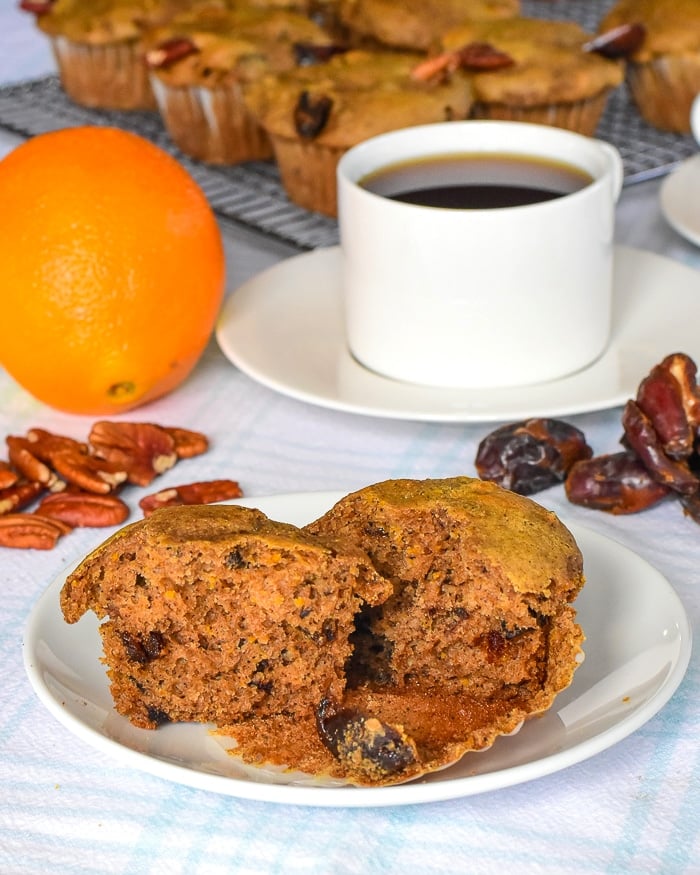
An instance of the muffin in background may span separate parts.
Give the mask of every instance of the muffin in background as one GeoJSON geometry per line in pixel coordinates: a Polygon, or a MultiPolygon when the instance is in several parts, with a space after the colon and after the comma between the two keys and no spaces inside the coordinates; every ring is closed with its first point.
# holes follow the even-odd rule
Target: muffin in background
{"type": "Polygon", "coordinates": [[[431,59],[432,64],[446,63],[456,58],[471,70],[474,93],[473,118],[510,120],[551,125],[587,135],[594,134],[611,92],[623,82],[625,63],[585,49],[592,36],[576,23],[517,17],[512,19],[488,22],[469,22],[446,31],[441,40],[443,56],[431,59]]]}
{"type": "Polygon", "coordinates": [[[520,12],[520,0],[441,0],[437,3],[427,3],[423,0],[352,0],[339,0],[338,15],[350,32],[363,39],[376,41],[379,45],[408,50],[429,50],[440,36],[448,29],[467,20],[490,20],[512,17],[520,12]]]}
{"type": "Polygon", "coordinates": [[[598,31],[606,32],[623,25],[641,25],[644,29],[644,38],[639,47],[630,55],[627,66],[627,82],[633,99],[644,119],[656,128],[681,133],[690,133],[690,109],[693,99],[700,91],[700,2],[696,0],[618,0],[601,22],[598,31]]]}
{"type": "Polygon", "coordinates": [[[141,109],[155,109],[156,104],[149,83],[148,73],[143,61],[142,37],[145,30],[164,21],[177,10],[187,5],[187,0],[91,0],[87,3],[80,0],[57,0],[46,4],[46,10],[37,15],[37,27],[50,39],[62,86],[72,100],[87,107],[124,110],[141,109]]]}
{"type": "Polygon", "coordinates": [[[338,161],[350,147],[375,135],[407,126],[466,119],[471,107],[471,88],[468,78],[459,71],[449,72],[435,80],[419,81],[412,72],[425,56],[415,53],[352,50],[334,56],[325,63],[300,68],[283,76],[267,76],[244,88],[246,103],[270,137],[285,191],[291,200],[304,208],[331,216],[337,215],[336,172],[338,161]]]}
{"type": "Polygon", "coordinates": [[[303,14],[285,9],[269,9],[240,6],[228,9],[202,7],[175,17],[165,26],[151,32],[146,57],[150,72],[151,83],[163,121],[172,140],[187,155],[210,163],[229,164],[272,157],[272,148],[267,135],[246,107],[242,94],[243,86],[266,74],[283,72],[296,67],[300,45],[332,47],[332,39],[323,28],[303,14]]]}

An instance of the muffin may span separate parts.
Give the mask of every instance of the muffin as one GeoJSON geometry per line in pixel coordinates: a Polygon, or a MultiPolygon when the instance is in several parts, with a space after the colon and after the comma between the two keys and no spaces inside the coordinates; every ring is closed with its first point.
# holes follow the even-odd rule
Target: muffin
{"type": "Polygon", "coordinates": [[[314,713],[325,696],[343,697],[344,666],[350,652],[348,632],[363,601],[385,599],[389,585],[375,572],[363,552],[268,519],[262,512],[236,506],[203,505],[159,509],[145,519],[124,527],[84,560],[68,578],[59,597],[66,622],[75,623],[89,609],[102,621],[100,629],[115,708],[137,726],[151,729],[169,720],[224,724],[281,712],[294,718],[314,713]]]}
{"type": "Polygon", "coordinates": [[[690,133],[690,108],[694,98],[700,91],[700,2],[696,0],[619,0],[602,20],[599,29],[601,34],[624,25],[642,24],[645,38],[630,56],[627,65],[627,80],[631,95],[643,118],[656,128],[681,133],[690,133]]]}
{"type": "Polygon", "coordinates": [[[186,0],[91,0],[90,4],[77,0],[56,0],[37,16],[37,26],[50,39],[62,86],[72,100],[87,107],[124,110],[152,109],[156,106],[143,60],[142,38],[144,30],[167,19],[175,11],[186,4],[186,0]]]}
{"type": "Polygon", "coordinates": [[[512,17],[518,14],[520,7],[520,0],[442,0],[438,3],[427,3],[423,0],[339,0],[338,17],[350,32],[363,39],[376,41],[379,45],[408,50],[429,50],[446,30],[467,20],[488,20],[512,17]]]}
{"type": "Polygon", "coordinates": [[[322,537],[334,536],[368,554],[378,570],[392,582],[393,594],[379,605],[363,608],[353,636],[354,652],[349,666],[350,684],[360,690],[372,688],[379,697],[384,690],[401,691],[419,703],[428,691],[501,705],[504,713],[517,712],[518,719],[548,708],[556,694],[571,682],[583,637],[571,605],[583,585],[582,557],[572,535],[553,513],[528,499],[479,479],[458,477],[441,480],[398,480],[382,482],[346,496],[306,530],[322,537]]]}
{"type": "Polygon", "coordinates": [[[624,79],[624,62],[584,49],[592,36],[575,23],[522,18],[508,20],[468,23],[449,29],[441,39],[444,62],[456,57],[472,69],[474,96],[473,118],[500,119],[545,124],[564,128],[587,135],[594,133],[611,92],[624,79]]]}
{"type": "Polygon", "coordinates": [[[208,8],[204,7],[176,17],[166,26],[150,33],[146,57],[151,73],[151,84],[166,128],[174,143],[187,155],[210,163],[227,164],[272,157],[272,147],[266,133],[246,108],[242,95],[243,86],[265,74],[294,69],[298,60],[297,47],[301,45],[330,46],[333,40],[320,26],[304,15],[284,9],[241,7],[234,9],[208,8]]]}
{"type": "Polygon", "coordinates": [[[468,78],[458,71],[430,81],[414,79],[413,72],[424,56],[402,52],[352,50],[333,56],[328,62],[300,68],[283,76],[267,76],[246,87],[244,94],[247,105],[271,139],[283,186],[290,199],[304,208],[331,216],[337,215],[336,172],[338,161],[349,148],[372,136],[403,127],[467,118],[471,105],[471,88],[468,78]]]}

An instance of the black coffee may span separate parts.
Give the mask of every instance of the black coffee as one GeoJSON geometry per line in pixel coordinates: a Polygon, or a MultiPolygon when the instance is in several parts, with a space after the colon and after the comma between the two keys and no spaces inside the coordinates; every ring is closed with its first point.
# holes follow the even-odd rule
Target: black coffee
{"type": "Polygon", "coordinates": [[[571,165],[526,157],[501,154],[466,154],[434,157],[391,165],[362,179],[359,184],[367,190],[391,199],[417,205],[453,209],[486,209],[521,206],[547,201],[578,191],[592,182],[592,177],[584,171],[571,165]]]}

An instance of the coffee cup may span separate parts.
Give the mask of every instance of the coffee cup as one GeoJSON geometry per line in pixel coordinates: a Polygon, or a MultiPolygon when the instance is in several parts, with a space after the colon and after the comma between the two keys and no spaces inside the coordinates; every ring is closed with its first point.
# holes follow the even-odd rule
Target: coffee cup
{"type": "Polygon", "coordinates": [[[691,130],[696,142],[700,145],[700,93],[695,98],[691,106],[690,120],[691,130]]]}
{"type": "Polygon", "coordinates": [[[486,388],[535,384],[560,378],[587,367],[604,352],[611,328],[615,205],[624,179],[619,151],[605,142],[557,128],[507,121],[456,121],[402,129],[367,140],[349,150],[338,163],[338,184],[341,273],[347,341],[352,354],[363,366],[382,375],[410,383],[445,387],[486,388]]]}

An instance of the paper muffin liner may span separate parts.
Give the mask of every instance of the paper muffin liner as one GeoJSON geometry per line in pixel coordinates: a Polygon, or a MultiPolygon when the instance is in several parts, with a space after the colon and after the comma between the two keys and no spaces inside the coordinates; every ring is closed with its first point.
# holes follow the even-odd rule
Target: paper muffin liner
{"type": "Polygon", "coordinates": [[[336,172],[338,163],[347,148],[325,146],[316,143],[271,135],[274,153],[279,169],[282,184],[289,199],[303,208],[332,217],[337,217],[337,191],[336,172]]]}
{"type": "Polygon", "coordinates": [[[272,158],[272,147],[268,136],[244,105],[240,84],[234,82],[217,88],[207,88],[200,86],[169,86],[156,75],[151,75],[151,84],[160,114],[170,137],[182,152],[197,159],[214,164],[233,164],[246,161],[272,158]]]}
{"type": "Polygon", "coordinates": [[[690,133],[690,111],[693,100],[700,91],[700,53],[678,57],[664,57],[640,64],[630,63],[627,69],[627,81],[633,99],[645,121],[658,128],[679,133],[690,133]]]}
{"type": "Polygon", "coordinates": [[[77,43],[57,35],[50,40],[58,68],[62,87],[72,100],[86,107],[123,110],[155,109],[156,105],[151,89],[139,42],[133,41],[101,45],[77,43]]]}
{"type": "Polygon", "coordinates": [[[609,89],[595,96],[581,100],[572,102],[531,106],[517,106],[505,104],[476,102],[473,107],[471,117],[478,119],[490,119],[542,124],[565,129],[591,137],[596,130],[610,94],[609,89]]]}

